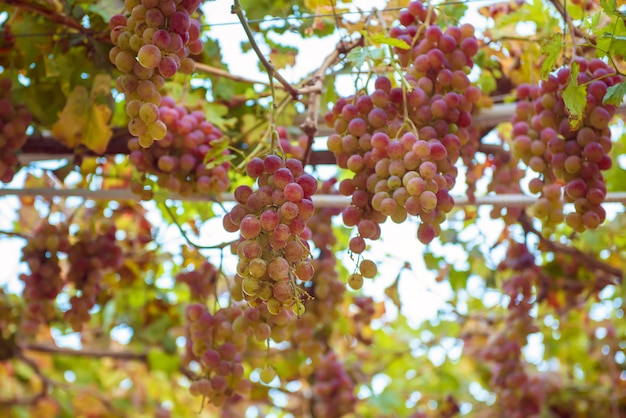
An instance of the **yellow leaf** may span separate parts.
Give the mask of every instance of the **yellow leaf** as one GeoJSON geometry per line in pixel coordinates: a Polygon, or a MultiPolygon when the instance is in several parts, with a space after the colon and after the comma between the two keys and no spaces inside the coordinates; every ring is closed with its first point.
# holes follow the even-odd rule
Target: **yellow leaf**
{"type": "Polygon", "coordinates": [[[110,87],[111,83],[110,76],[100,74],[95,76],[93,85],[90,94],[85,86],[76,86],[70,94],[63,110],[59,115],[59,119],[52,127],[52,134],[57,140],[71,149],[82,144],[96,153],[104,152],[113,133],[108,123],[111,117],[111,110],[106,103],[106,99],[110,93],[110,87]]]}

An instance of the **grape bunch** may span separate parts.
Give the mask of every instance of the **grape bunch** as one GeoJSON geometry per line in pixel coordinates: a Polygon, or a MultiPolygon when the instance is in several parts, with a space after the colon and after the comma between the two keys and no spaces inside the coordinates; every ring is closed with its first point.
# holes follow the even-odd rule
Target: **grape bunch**
{"type": "Polygon", "coordinates": [[[128,146],[130,151],[129,160],[141,174],[141,178],[131,184],[131,190],[145,199],[151,199],[153,193],[147,181],[148,176],[156,177],[158,185],[171,192],[186,195],[201,193],[219,194],[229,189],[230,183],[228,176],[228,159],[230,152],[227,147],[222,132],[207,120],[201,111],[189,111],[181,106],[177,106],[171,97],[163,97],[158,111],[160,120],[167,128],[167,132],[162,140],[156,142],[147,147],[142,147],[138,138],[130,139],[128,146]]]}
{"type": "Polygon", "coordinates": [[[130,119],[128,127],[131,135],[138,137],[140,146],[149,147],[153,141],[163,139],[167,131],[165,124],[159,120],[158,106],[160,102],[159,90],[164,86],[164,79],[174,76],[177,71],[187,74],[193,73],[195,65],[189,54],[199,54],[203,47],[200,37],[200,22],[190,17],[200,6],[201,0],[125,0],[124,14],[113,15],[109,23],[111,30],[110,38],[114,45],[109,54],[110,61],[123,73],[116,81],[116,89],[126,97],[126,112],[130,119]]]}
{"type": "Polygon", "coordinates": [[[26,262],[31,272],[20,275],[20,279],[24,282],[23,298],[27,306],[23,323],[23,330],[27,332],[35,331],[38,325],[49,321],[55,318],[55,299],[63,289],[65,283],[61,273],[61,267],[59,263],[59,253],[67,253],[70,247],[68,227],[61,224],[54,224],[44,221],[27,240],[26,244],[23,250],[22,261],[26,262]]]}
{"type": "MultiPolygon", "coordinates": [[[[440,225],[455,204],[448,191],[455,185],[457,173],[455,165],[463,148],[468,155],[475,149],[476,131],[471,127],[473,106],[481,98],[480,90],[471,85],[467,75],[473,65],[472,58],[478,50],[478,44],[471,25],[451,26],[444,30],[433,24],[434,13],[429,13],[420,2],[415,1],[399,14],[401,26],[390,29],[390,36],[413,46],[407,50],[394,48],[404,73],[403,87],[393,87],[390,78],[379,76],[374,83],[374,91],[369,94],[361,92],[355,96],[337,100],[332,110],[326,114],[326,123],[336,131],[328,137],[328,149],[335,154],[338,166],[353,172],[353,177],[342,181],[339,186],[340,193],[352,197],[352,204],[343,211],[343,219],[346,226],[356,226],[359,234],[350,243],[351,250],[359,255],[364,249],[364,239],[377,239],[380,235],[380,224],[390,217],[395,223],[401,223],[410,215],[419,217],[418,240],[429,244],[440,232],[440,225]]],[[[358,288],[359,280],[356,275],[353,282],[358,288]]]]}
{"type": "Polygon", "coordinates": [[[529,188],[532,193],[539,193],[540,197],[534,207],[534,216],[542,220],[544,227],[552,229],[564,221],[577,232],[596,228],[605,220],[606,214],[601,204],[605,199],[607,191],[602,173],[611,167],[612,161],[608,154],[611,149],[611,134],[608,124],[616,109],[614,105],[602,104],[608,88],[623,80],[614,70],[600,59],[587,60],[578,57],[573,62],[579,66],[578,85],[587,85],[586,107],[582,119],[577,127],[571,127],[563,94],[570,78],[571,70],[564,67],[537,86],[525,85],[518,86],[517,95],[519,99],[513,119],[512,152],[515,157],[521,160],[541,176],[530,181],[529,188]],[[573,203],[575,210],[563,216],[563,197],[566,203],[573,203]]]}
{"type": "Polygon", "coordinates": [[[539,413],[546,396],[546,391],[541,378],[528,374],[521,350],[527,343],[527,336],[538,331],[531,312],[536,300],[533,290],[538,283],[541,270],[536,264],[526,245],[511,241],[507,250],[506,258],[499,266],[499,271],[512,271],[512,276],[503,283],[503,291],[509,297],[508,312],[501,330],[490,335],[486,344],[483,344],[478,354],[481,360],[493,363],[491,382],[498,397],[498,403],[504,415],[512,417],[528,417],[539,413]]]}
{"type": "Polygon", "coordinates": [[[24,106],[13,103],[11,95],[11,80],[6,78],[0,78],[0,181],[7,183],[11,181],[17,169],[18,165],[17,151],[20,150],[25,143],[27,138],[26,131],[32,120],[32,116],[24,106]]]}
{"type": "Polygon", "coordinates": [[[188,306],[186,311],[187,329],[189,337],[187,341],[190,358],[195,360],[200,364],[202,372],[202,378],[193,382],[189,388],[192,395],[206,397],[211,404],[217,407],[222,406],[225,402],[239,399],[250,392],[252,384],[244,375],[245,370],[242,361],[242,355],[247,346],[247,334],[234,332],[233,323],[243,315],[242,307],[235,305],[220,309],[213,314],[207,310],[204,305],[196,303],[188,306]]]}
{"type": "Polygon", "coordinates": [[[70,299],[70,309],[64,313],[65,319],[75,332],[80,332],[84,323],[88,322],[91,316],[89,310],[97,303],[97,299],[101,291],[103,277],[107,272],[116,271],[123,263],[122,251],[115,238],[116,229],[115,225],[101,225],[100,230],[93,233],[88,230],[79,231],[67,253],[67,260],[69,268],[66,277],[66,283],[72,284],[76,293],[70,299]]]}
{"type": "Polygon", "coordinates": [[[354,412],[357,400],[355,392],[355,383],[345,370],[343,365],[339,360],[337,354],[333,351],[329,351],[316,368],[312,385],[313,399],[313,416],[317,418],[332,417],[340,417],[354,412]]]}
{"type": "Polygon", "coordinates": [[[223,217],[223,225],[227,232],[240,232],[241,239],[232,247],[239,258],[237,272],[243,279],[241,283],[244,297],[252,307],[265,302],[270,313],[279,314],[284,307],[292,306],[295,312],[300,316],[304,311],[304,305],[302,301],[306,296],[301,288],[297,286],[297,281],[306,282],[312,279],[314,271],[310,258],[310,249],[307,240],[311,234],[305,227],[314,212],[314,207],[311,197],[316,192],[318,185],[315,178],[305,173],[301,161],[291,158],[286,160],[274,154],[269,154],[262,158],[252,158],[246,166],[247,175],[257,181],[257,191],[246,185],[239,186],[234,193],[237,204],[223,217]]]}

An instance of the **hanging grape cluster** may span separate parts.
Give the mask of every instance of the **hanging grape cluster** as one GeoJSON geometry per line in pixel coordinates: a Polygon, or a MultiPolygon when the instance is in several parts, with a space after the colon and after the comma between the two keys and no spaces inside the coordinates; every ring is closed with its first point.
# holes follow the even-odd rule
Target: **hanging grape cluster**
{"type": "Polygon", "coordinates": [[[355,394],[355,384],[344,368],[344,366],[339,360],[337,355],[334,351],[330,351],[324,357],[315,371],[314,378],[314,382],[312,386],[313,398],[313,406],[312,410],[314,418],[335,417],[340,417],[354,412],[355,405],[358,399],[355,394]]]}
{"type": "Polygon", "coordinates": [[[195,65],[189,54],[199,54],[203,47],[200,37],[200,22],[190,17],[200,6],[201,0],[126,0],[124,14],[114,15],[110,21],[112,48],[109,55],[111,61],[123,75],[119,76],[116,82],[116,89],[126,97],[126,112],[130,119],[128,127],[131,135],[138,137],[140,146],[149,147],[154,140],[162,140],[167,132],[165,124],[159,120],[158,106],[161,100],[159,90],[164,86],[164,79],[174,76],[177,71],[187,74],[193,73],[195,65]]]}
{"type": "Polygon", "coordinates": [[[504,293],[509,297],[505,322],[501,330],[490,335],[486,344],[479,348],[479,355],[482,360],[492,363],[491,385],[495,388],[499,406],[504,416],[518,418],[533,416],[539,413],[548,393],[548,388],[538,375],[532,375],[528,372],[521,350],[527,343],[527,336],[538,331],[531,312],[536,300],[533,289],[538,283],[541,270],[535,263],[525,244],[511,242],[507,251],[506,258],[499,267],[499,271],[509,271],[513,274],[503,284],[504,293]]]}
{"type": "Polygon", "coordinates": [[[199,266],[194,266],[193,270],[179,272],[176,276],[175,279],[177,283],[184,283],[190,288],[190,296],[192,300],[200,302],[205,302],[210,296],[215,294],[217,290],[216,287],[218,275],[218,270],[213,264],[206,260],[201,262],[199,266]]]}
{"type": "Polygon", "coordinates": [[[146,147],[141,147],[140,138],[134,138],[129,141],[128,146],[130,151],[129,160],[141,174],[140,178],[131,184],[131,190],[145,199],[152,199],[153,192],[148,180],[148,176],[155,176],[158,186],[185,196],[197,193],[206,193],[217,195],[229,189],[230,185],[228,174],[229,164],[228,160],[230,152],[227,147],[227,141],[220,130],[206,120],[202,111],[190,111],[181,106],[177,106],[171,98],[166,96],[161,99],[160,107],[157,108],[159,121],[165,124],[167,132],[162,139],[146,147]]]}
{"type": "Polygon", "coordinates": [[[108,272],[117,270],[123,263],[122,251],[116,240],[116,227],[112,225],[102,225],[99,231],[94,232],[87,230],[79,231],[67,253],[67,261],[69,268],[66,277],[66,282],[73,285],[75,293],[70,299],[70,309],[64,313],[65,319],[75,332],[80,332],[84,323],[88,322],[91,316],[89,312],[94,306],[102,289],[103,276],[108,272]]]}
{"type": "Polygon", "coordinates": [[[64,314],[65,320],[78,333],[91,316],[89,312],[97,302],[101,293],[104,274],[117,271],[123,264],[122,250],[115,238],[116,229],[114,225],[102,224],[95,230],[79,230],[75,236],[70,236],[67,224],[54,224],[44,221],[27,239],[22,258],[28,265],[30,272],[19,276],[25,285],[23,296],[28,306],[23,324],[25,330],[34,330],[38,324],[45,323],[56,319],[55,301],[58,295],[65,289],[66,285],[71,285],[73,294],[69,300],[70,307],[64,314]]]}
{"type": "Polygon", "coordinates": [[[247,175],[256,180],[258,188],[254,191],[250,186],[241,185],[233,192],[237,203],[223,218],[223,225],[227,232],[240,232],[241,238],[234,246],[234,252],[240,257],[237,269],[238,275],[242,277],[242,290],[245,298],[253,307],[265,301],[269,313],[278,314],[284,307],[291,306],[300,315],[305,309],[302,300],[305,296],[303,290],[297,286],[297,281],[304,282],[311,280],[314,270],[310,258],[310,250],[307,240],[310,234],[306,227],[307,222],[314,213],[314,206],[311,198],[318,188],[317,181],[311,175],[305,174],[301,161],[292,158],[285,160],[273,153],[261,158],[252,158],[246,166],[247,175]]]}
{"type": "MultiPolygon", "coordinates": [[[[326,123],[336,131],[328,139],[328,149],[336,155],[338,167],[350,170],[354,177],[341,181],[339,188],[341,193],[352,198],[352,204],[343,211],[343,219],[346,226],[356,226],[359,234],[350,244],[351,251],[358,254],[366,248],[362,239],[377,239],[380,235],[380,224],[389,217],[396,223],[404,222],[408,215],[418,216],[421,221],[418,231],[418,239],[427,244],[440,233],[440,226],[455,203],[449,193],[455,183],[457,174],[455,163],[461,154],[461,149],[471,143],[475,136],[471,126],[472,120],[471,112],[482,93],[471,84],[467,76],[473,65],[472,57],[479,51],[472,25],[451,26],[444,30],[433,24],[435,13],[426,9],[421,2],[415,1],[400,13],[400,26],[391,29],[390,36],[407,44],[408,49],[393,47],[404,73],[401,87],[395,87],[389,78],[381,76],[375,80],[374,91],[340,99],[326,116],[326,123]]],[[[354,281],[357,288],[360,280],[355,276],[354,281]]],[[[361,268],[359,274],[365,276],[361,268]]]]}
{"type": "Polygon", "coordinates": [[[608,87],[620,82],[622,78],[616,74],[615,70],[599,59],[586,60],[578,57],[573,64],[579,67],[577,85],[587,85],[586,105],[583,118],[575,129],[571,125],[563,95],[570,79],[571,69],[563,68],[537,86],[520,85],[516,91],[519,99],[513,119],[512,153],[540,175],[529,183],[530,192],[541,194],[534,207],[534,216],[541,220],[545,228],[552,229],[564,221],[577,232],[596,228],[605,220],[606,214],[601,204],[605,199],[607,191],[602,173],[611,167],[612,161],[608,154],[611,149],[611,133],[608,125],[615,112],[615,106],[602,103],[608,87]],[[564,216],[563,199],[568,203],[573,203],[575,210],[564,216]]]}
{"type": "Polygon", "coordinates": [[[242,307],[235,305],[220,309],[213,314],[200,304],[188,305],[186,313],[188,337],[188,347],[192,357],[198,361],[202,369],[202,378],[193,382],[190,388],[191,395],[206,397],[211,404],[218,407],[222,405],[227,401],[239,398],[250,392],[252,386],[250,381],[243,375],[245,371],[242,362],[242,355],[247,345],[247,334],[235,332],[232,325],[236,319],[243,315],[242,307]]]}
{"type": "Polygon", "coordinates": [[[11,80],[6,78],[0,78],[0,181],[7,183],[11,181],[18,167],[17,151],[20,150],[25,143],[27,138],[26,131],[32,120],[32,116],[24,106],[14,103],[11,96],[11,80]]]}
{"type": "Polygon", "coordinates": [[[64,280],[61,274],[61,268],[59,262],[59,252],[68,252],[70,245],[67,227],[63,225],[57,225],[44,221],[27,240],[26,244],[23,249],[22,261],[26,262],[29,268],[29,273],[21,274],[20,278],[24,283],[23,297],[26,303],[27,307],[23,321],[23,330],[30,332],[35,331],[38,324],[45,323],[55,318],[55,300],[64,287],[64,280]]]}

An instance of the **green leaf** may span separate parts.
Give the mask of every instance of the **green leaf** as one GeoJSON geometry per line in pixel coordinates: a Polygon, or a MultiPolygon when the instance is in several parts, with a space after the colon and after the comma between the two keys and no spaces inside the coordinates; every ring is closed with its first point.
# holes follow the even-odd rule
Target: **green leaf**
{"type": "Polygon", "coordinates": [[[381,33],[376,33],[369,35],[369,37],[366,31],[362,31],[363,35],[367,36],[369,40],[373,43],[378,44],[384,44],[400,48],[405,50],[409,50],[410,46],[406,41],[399,39],[388,37],[381,33]]]}
{"type": "Polygon", "coordinates": [[[616,11],[617,7],[617,5],[616,0],[600,0],[600,4],[602,8],[606,13],[610,15],[614,15],[616,11]]]}
{"type": "Polygon", "coordinates": [[[172,373],[179,369],[180,364],[180,360],[179,356],[175,355],[169,355],[158,349],[151,349],[147,355],[148,364],[152,370],[157,370],[162,371],[166,373],[172,373]]]}
{"type": "Polygon", "coordinates": [[[607,89],[607,92],[603,100],[603,104],[609,104],[617,106],[621,105],[626,95],[626,81],[622,81],[622,82],[612,86],[607,89]]]}
{"type": "Polygon", "coordinates": [[[579,126],[583,119],[583,113],[587,104],[586,93],[587,89],[586,85],[579,85],[577,80],[579,72],[579,64],[575,62],[572,65],[570,77],[567,85],[562,95],[564,101],[569,115],[570,126],[574,129],[579,126]]]}
{"type": "Polygon", "coordinates": [[[561,51],[563,46],[563,38],[562,34],[554,34],[551,38],[542,45],[541,49],[541,53],[546,57],[543,62],[541,70],[540,75],[542,79],[547,79],[550,73],[554,67],[561,51]]]}
{"type": "Polygon", "coordinates": [[[121,0],[100,0],[95,4],[91,4],[87,5],[86,9],[102,17],[105,22],[109,22],[112,16],[119,13],[124,7],[124,2],[121,0]]]}
{"type": "Polygon", "coordinates": [[[53,125],[51,130],[54,137],[70,149],[82,144],[96,153],[104,152],[112,135],[112,131],[109,122],[112,112],[108,105],[104,103],[110,93],[111,79],[109,75],[99,74],[94,77],[94,82],[90,93],[85,86],[78,86],[73,89],[62,112],[59,116],[59,120],[53,125]]]}

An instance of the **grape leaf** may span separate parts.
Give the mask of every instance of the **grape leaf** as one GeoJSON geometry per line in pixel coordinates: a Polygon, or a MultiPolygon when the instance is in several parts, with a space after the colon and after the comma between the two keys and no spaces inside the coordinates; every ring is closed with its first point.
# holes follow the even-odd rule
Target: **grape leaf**
{"type": "Polygon", "coordinates": [[[540,75],[542,79],[547,79],[550,73],[554,67],[561,51],[563,46],[563,39],[562,34],[556,34],[553,35],[550,39],[543,44],[541,48],[541,53],[547,56],[543,62],[541,70],[540,75]]]}
{"type": "Polygon", "coordinates": [[[579,85],[577,80],[579,72],[579,64],[575,62],[572,65],[570,77],[562,96],[566,106],[569,116],[570,126],[574,129],[578,127],[582,121],[583,117],[583,113],[587,103],[586,95],[587,85],[579,85]]]}
{"type": "Polygon", "coordinates": [[[617,7],[616,0],[600,0],[600,4],[603,10],[609,15],[614,15],[617,7]]]}
{"type": "Polygon", "coordinates": [[[607,92],[603,100],[603,104],[609,104],[617,106],[621,105],[626,95],[626,81],[622,81],[622,82],[612,86],[607,89],[607,92]]]}
{"type": "Polygon", "coordinates": [[[171,373],[176,371],[180,365],[180,358],[176,355],[169,355],[158,349],[154,348],[149,350],[147,356],[148,364],[152,370],[159,370],[167,373],[171,373]]]}
{"type": "Polygon", "coordinates": [[[96,153],[104,152],[112,135],[112,131],[109,122],[112,112],[106,103],[106,98],[110,93],[111,79],[109,75],[99,74],[94,77],[91,93],[83,86],[76,86],[70,94],[57,122],[52,127],[52,135],[59,141],[71,149],[82,144],[96,153]]]}
{"type": "MultiPolygon", "coordinates": [[[[406,50],[410,49],[410,45],[406,41],[399,39],[388,37],[381,33],[369,34],[368,38],[372,43],[379,44],[384,44],[400,48],[406,50]]],[[[368,35],[366,31],[362,31],[363,35],[366,36],[368,35]]]]}
{"type": "Polygon", "coordinates": [[[111,17],[116,14],[120,13],[120,11],[124,9],[124,2],[121,0],[100,0],[95,4],[91,4],[87,5],[86,9],[92,12],[101,16],[105,22],[110,21],[111,17]]]}

